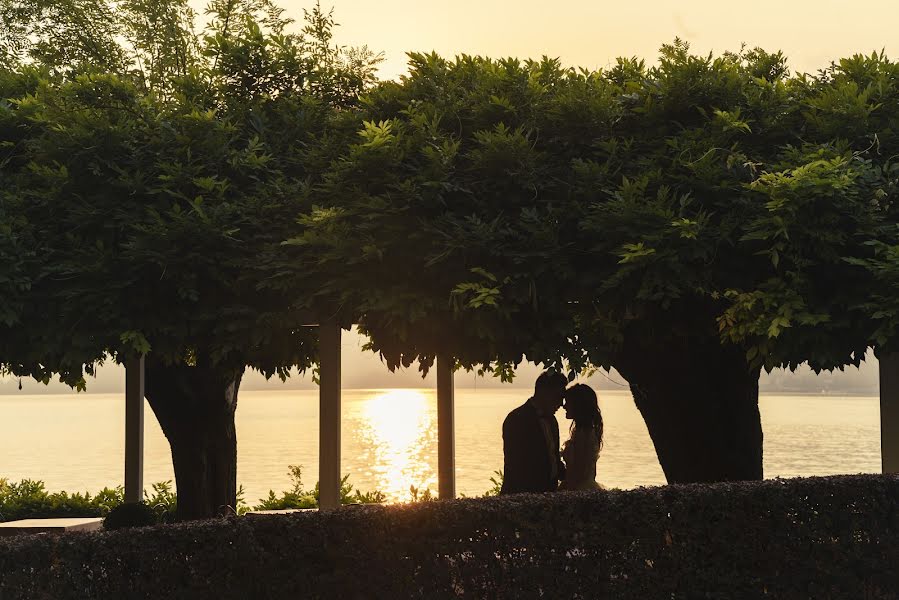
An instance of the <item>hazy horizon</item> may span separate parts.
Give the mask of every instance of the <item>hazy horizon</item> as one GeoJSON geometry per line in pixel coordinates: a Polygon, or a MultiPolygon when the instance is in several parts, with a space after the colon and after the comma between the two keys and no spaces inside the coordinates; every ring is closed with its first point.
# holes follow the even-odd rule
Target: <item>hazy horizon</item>
{"type": "MultiPolygon", "coordinates": [[[[859,369],[848,367],[844,370],[816,375],[804,366],[793,373],[780,369],[768,374],[763,372],[760,381],[760,391],[770,392],[878,394],[878,360],[869,352],[866,360],[859,369]]],[[[437,384],[433,371],[423,379],[415,366],[391,374],[375,353],[362,351],[365,338],[354,331],[344,333],[342,340],[342,384],[345,389],[433,388],[437,384]]],[[[515,380],[510,385],[491,376],[479,377],[474,373],[460,371],[455,374],[456,388],[511,389],[530,389],[542,368],[531,363],[524,363],[517,369],[515,380]]],[[[308,372],[303,376],[292,376],[285,384],[276,378],[267,381],[257,372],[248,370],[241,383],[241,391],[288,389],[306,390],[317,388],[308,372]]],[[[54,380],[47,386],[30,379],[22,379],[22,391],[18,390],[19,379],[6,377],[0,380],[0,395],[57,394],[71,393],[71,388],[54,380]]],[[[122,392],[124,388],[124,369],[113,363],[108,363],[98,369],[98,376],[88,380],[87,393],[111,393],[122,392]]],[[[627,383],[614,369],[611,373],[600,372],[583,381],[598,389],[611,390],[629,390],[627,383]]]]}

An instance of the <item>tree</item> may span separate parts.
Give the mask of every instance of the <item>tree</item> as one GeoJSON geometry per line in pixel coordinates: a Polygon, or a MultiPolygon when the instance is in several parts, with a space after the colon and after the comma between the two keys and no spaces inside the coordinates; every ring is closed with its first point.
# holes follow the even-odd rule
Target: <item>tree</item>
{"type": "MultiPolygon", "coordinates": [[[[214,516],[222,505],[236,505],[236,443],[234,419],[241,376],[247,367],[286,378],[291,368],[307,369],[316,360],[316,339],[299,312],[310,300],[302,281],[280,281],[280,245],[292,216],[306,208],[306,188],[327,154],[330,125],[340,107],[318,96],[307,83],[316,70],[303,51],[304,37],[284,33],[278,11],[247,1],[210,6],[212,28],[197,46],[202,52],[182,69],[173,57],[158,56],[142,65],[175,65],[170,69],[115,73],[88,69],[42,79],[31,94],[19,96],[12,106],[17,131],[28,130],[17,146],[23,167],[9,173],[17,215],[32,225],[37,261],[26,269],[32,281],[24,308],[2,335],[0,360],[10,372],[46,380],[55,374],[72,385],[84,386],[83,375],[108,356],[119,362],[136,353],[147,356],[147,398],[171,446],[179,495],[178,516],[184,519],[214,516]],[[232,11],[226,32],[214,28],[223,18],[218,8],[232,11]]],[[[353,85],[367,86],[371,71],[354,79],[353,85]]],[[[141,3],[130,3],[131,15],[141,14],[141,3]]],[[[164,47],[147,43],[148,53],[164,47]]],[[[174,58],[191,44],[174,49],[174,58]]]]}
{"type": "Polygon", "coordinates": [[[116,39],[119,33],[112,3],[105,0],[0,0],[0,56],[6,64],[28,60],[61,71],[81,69],[87,67],[110,71],[124,70],[127,61],[125,52],[116,39]]]}
{"type": "Polygon", "coordinates": [[[762,478],[762,434],[758,405],[758,366],[747,360],[745,346],[720,343],[717,319],[727,307],[726,291],[767,276],[768,262],[744,238],[743,224],[754,217],[762,204],[746,186],[775,163],[779,149],[795,140],[797,108],[782,56],[757,51],[717,58],[690,55],[686,45],[678,42],[662,47],[659,65],[651,69],[624,60],[606,76],[623,110],[614,128],[573,167],[572,186],[582,210],[578,238],[583,251],[576,270],[583,273],[577,302],[590,362],[615,368],[628,380],[669,482],[762,478]]]}
{"type": "Polygon", "coordinates": [[[765,209],[749,225],[747,234],[771,260],[771,278],[729,292],[730,306],[719,322],[724,337],[750,344],[751,360],[769,370],[775,366],[795,367],[806,360],[815,371],[858,365],[870,345],[877,353],[895,350],[897,312],[895,303],[897,226],[896,191],[898,167],[895,163],[899,93],[896,82],[899,66],[880,53],[843,59],[803,82],[806,89],[801,99],[805,143],[790,149],[788,164],[753,181],[753,190],[764,195],[765,209]]]}
{"type": "Polygon", "coordinates": [[[759,369],[811,360],[815,368],[857,364],[871,339],[863,313],[849,309],[856,294],[833,293],[835,274],[869,294],[878,284],[846,258],[873,256],[865,240],[880,238],[884,222],[882,181],[872,135],[886,129],[867,118],[879,106],[861,84],[789,76],[783,55],[756,50],[713,56],[694,56],[680,41],[662,47],[659,65],[650,69],[636,59],[622,60],[606,73],[562,69],[556,61],[498,61],[464,56],[451,63],[436,56],[410,55],[412,73],[398,84],[386,83],[368,97],[361,136],[320,187],[322,206],[300,219],[305,232],[294,241],[316,245],[322,289],[340,290],[345,303],[359,307],[372,344],[393,365],[429,360],[441,348],[450,348],[463,365],[497,369],[504,374],[523,358],[571,368],[615,367],[629,382],[670,482],[762,478],[762,433],[758,408],[759,369]],[[802,196],[806,212],[791,214],[801,226],[789,242],[776,228],[784,223],[780,198],[788,188],[802,196]],[[800,268],[784,252],[814,256],[821,265],[813,270],[800,268]],[[776,311],[755,321],[743,310],[748,306],[776,311]],[[827,302],[802,300],[808,284],[827,302]],[[778,335],[788,327],[801,335],[778,335]]]}
{"type": "Polygon", "coordinates": [[[0,170],[4,175],[3,179],[4,185],[0,187],[0,266],[0,323],[9,326],[14,325],[19,319],[25,304],[31,282],[30,269],[36,259],[34,250],[33,231],[22,215],[20,199],[8,183],[9,176],[25,168],[26,160],[22,152],[22,140],[29,135],[17,118],[14,105],[4,98],[20,96],[34,90],[41,75],[40,70],[26,69],[18,73],[0,68],[0,92],[8,92],[0,95],[0,170]]]}
{"type": "Polygon", "coordinates": [[[293,258],[296,269],[313,274],[325,303],[345,307],[370,339],[368,348],[379,353],[391,369],[417,362],[425,373],[438,355],[454,357],[458,366],[492,371],[504,378],[511,378],[511,367],[527,358],[559,367],[566,358],[576,357],[572,318],[566,307],[559,260],[567,248],[559,240],[565,207],[545,201],[540,193],[557,188],[547,163],[566,159],[532,147],[530,128],[547,113],[547,86],[538,77],[559,77],[557,62],[527,63],[462,57],[452,64],[434,55],[410,54],[411,75],[400,83],[386,82],[365,97],[361,117],[364,123],[355,140],[312,193],[316,207],[300,216],[300,231],[288,244],[304,251],[293,258]]]}

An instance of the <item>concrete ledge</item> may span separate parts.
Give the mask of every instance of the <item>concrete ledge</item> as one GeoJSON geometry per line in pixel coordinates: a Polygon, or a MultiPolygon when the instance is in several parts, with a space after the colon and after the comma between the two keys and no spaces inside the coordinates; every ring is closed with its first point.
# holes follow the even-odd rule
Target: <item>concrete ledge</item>
{"type": "Polygon", "coordinates": [[[98,517],[89,518],[62,518],[28,519],[0,523],[0,537],[5,537],[26,534],[71,532],[76,531],[95,531],[102,528],[103,519],[98,517]]]}
{"type": "Polygon", "coordinates": [[[316,512],[319,510],[315,508],[311,508],[309,509],[280,509],[270,510],[248,511],[244,516],[265,515],[291,514],[293,513],[316,512]]]}

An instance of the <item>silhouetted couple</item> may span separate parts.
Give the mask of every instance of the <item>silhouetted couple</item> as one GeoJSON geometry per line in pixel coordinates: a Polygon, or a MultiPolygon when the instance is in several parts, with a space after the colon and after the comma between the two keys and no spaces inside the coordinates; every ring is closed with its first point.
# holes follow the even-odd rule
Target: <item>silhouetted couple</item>
{"type": "Polygon", "coordinates": [[[603,423],[595,391],[587,385],[578,384],[566,389],[567,379],[560,373],[548,371],[540,375],[536,381],[534,395],[521,406],[509,413],[503,424],[504,458],[504,478],[501,493],[542,492],[561,490],[587,490],[600,488],[596,480],[596,465],[602,443],[603,423]],[[564,405],[566,418],[572,421],[569,431],[570,436],[560,451],[559,426],[554,414],[564,405]]]}

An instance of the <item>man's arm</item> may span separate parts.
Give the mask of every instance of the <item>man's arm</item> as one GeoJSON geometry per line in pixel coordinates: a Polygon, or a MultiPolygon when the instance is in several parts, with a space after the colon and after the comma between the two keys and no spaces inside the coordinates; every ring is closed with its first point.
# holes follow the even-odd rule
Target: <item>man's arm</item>
{"type": "Polygon", "coordinates": [[[523,475],[521,467],[521,453],[523,449],[521,442],[520,428],[513,417],[509,416],[504,420],[502,433],[503,437],[504,467],[504,477],[503,492],[512,493],[522,491],[523,479],[523,475]]]}

